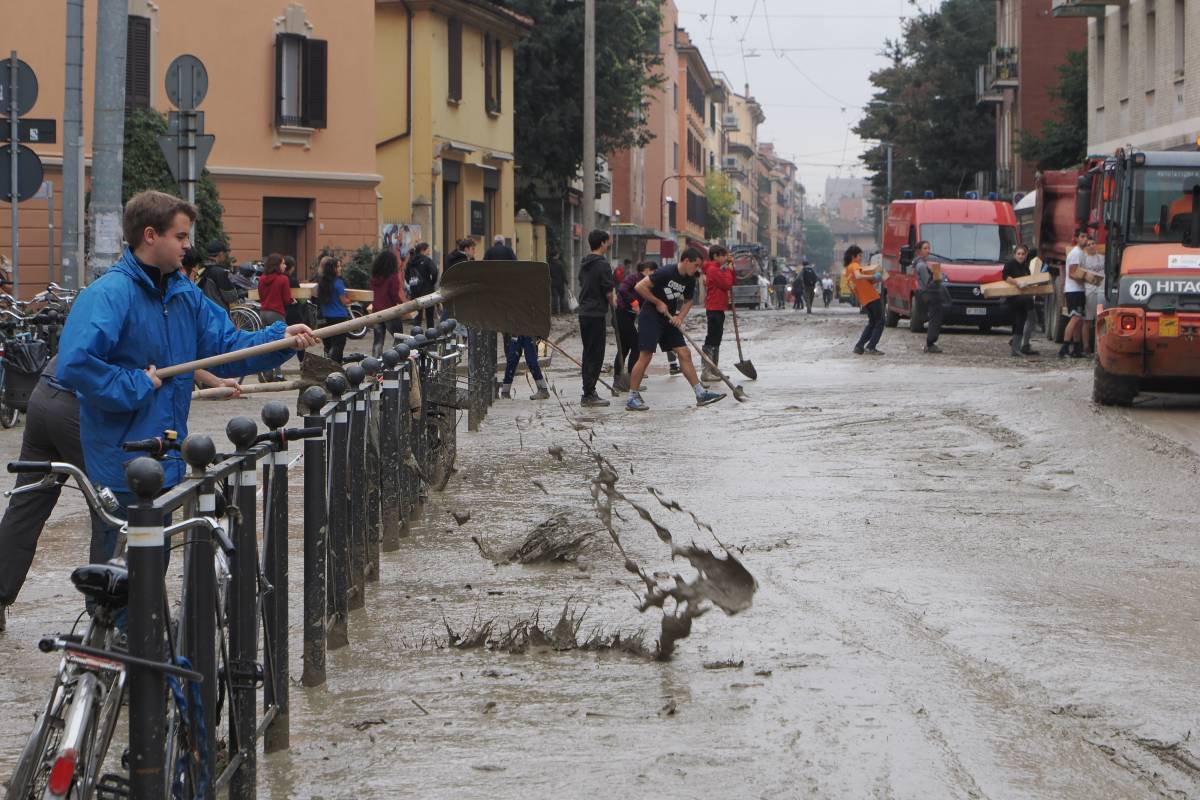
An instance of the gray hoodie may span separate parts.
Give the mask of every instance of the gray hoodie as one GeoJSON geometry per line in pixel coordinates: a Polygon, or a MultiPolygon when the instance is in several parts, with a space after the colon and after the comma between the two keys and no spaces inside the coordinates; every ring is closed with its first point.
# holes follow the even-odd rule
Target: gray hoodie
{"type": "Polygon", "coordinates": [[[914,262],[914,266],[917,277],[919,292],[933,292],[940,291],[942,280],[934,278],[933,272],[927,260],[923,257],[918,257],[914,262]]]}

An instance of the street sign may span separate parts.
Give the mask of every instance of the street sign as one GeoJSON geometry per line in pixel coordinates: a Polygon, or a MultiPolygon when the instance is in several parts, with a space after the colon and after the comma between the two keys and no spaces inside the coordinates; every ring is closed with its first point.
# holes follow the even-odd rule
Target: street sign
{"type": "Polygon", "coordinates": [[[160,148],[166,160],[172,176],[179,184],[197,181],[211,152],[215,139],[215,135],[209,134],[196,134],[195,139],[195,152],[194,173],[189,178],[188,171],[188,164],[186,144],[180,142],[185,140],[185,136],[177,135],[160,135],[158,139],[160,148]]]}
{"type": "MultiPolygon", "coordinates": [[[[18,139],[20,143],[43,144],[51,144],[56,143],[57,121],[52,119],[20,118],[18,122],[18,139]]],[[[10,138],[9,125],[0,125],[0,143],[7,143],[10,138]]]]}
{"type": "MultiPolygon", "coordinates": [[[[17,116],[21,116],[28,112],[36,102],[38,95],[38,82],[35,74],[27,63],[18,59],[17,64],[18,68],[17,77],[18,82],[17,95],[17,116]]],[[[7,59],[0,62],[0,115],[8,116],[10,109],[10,66],[11,62],[7,59]]]]}
{"type": "MultiPolygon", "coordinates": [[[[42,184],[44,176],[41,161],[33,150],[23,145],[18,144],[17,166],[18,170],[17,190],[18,202],[33,198],[38,192],[42,184]]],[[[11,162],[11,145],[0,146],[0,200],[12,203],[10,186],[12,181],[11,162]]]]}
{"type": "Polygon", "coordinates": [[[208,88],[208,77],[206,69],[199,59],[189,54],[184,54],[175,58],[168,67],[165,82],[165,86],[169,100],[174,106],[182,111],[193,111],[198,108],[206,96],[208,88]]]}

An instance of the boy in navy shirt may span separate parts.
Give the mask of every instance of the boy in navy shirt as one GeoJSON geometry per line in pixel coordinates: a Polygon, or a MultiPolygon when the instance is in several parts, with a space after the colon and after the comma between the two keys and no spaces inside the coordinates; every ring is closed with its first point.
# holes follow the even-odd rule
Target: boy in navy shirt
{"type": "Polygon", "coordinates": [[[649,410],[638,391],[656,348],[675,353],[678,358],[683,374],[693,388],[698,406],[708,405],[724,398],[726,394],[707,391],[699,381],[681,328],[692,305],[702,258],[698,250],[690,247],[681,253],[679,265],[662,267],[636,284],[636,291],[642,300],[638,320],[638,335],[639,357],[630,376],[631,393],[625,409],[633,411],[649,410]]]}

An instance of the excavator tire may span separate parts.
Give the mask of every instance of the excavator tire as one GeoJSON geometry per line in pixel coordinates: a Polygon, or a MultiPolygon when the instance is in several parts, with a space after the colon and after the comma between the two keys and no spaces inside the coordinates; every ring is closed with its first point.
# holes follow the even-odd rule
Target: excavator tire
{"type": "Polygon", "coordinates": [[[1094,370],[1093,400],[1100,405],[1115,406],[1131,406],[1138,392],[1138,378],[1118,375],[1110,373],[1097,363],[1094,370]]]}

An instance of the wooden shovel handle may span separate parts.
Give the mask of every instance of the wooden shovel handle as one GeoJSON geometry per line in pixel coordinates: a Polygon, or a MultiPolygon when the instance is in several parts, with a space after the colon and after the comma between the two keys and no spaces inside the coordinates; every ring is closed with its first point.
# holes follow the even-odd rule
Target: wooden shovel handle
{"type": "MultiPolygon", "coordinates": [[[[345,334],[363,327],[369,327],[401,317],[407,313],[424,309],[444,301],[471,287],[461,287],[427,295],[387,309],[313,330],[313,335],[320,339],[345,334]]],[[[295,337],[288,336],[275,341],[159,369],[156,373],[161,380],[197,370],[209,368],[294,347],[295,337]]]]}
{"type": "MultiPolygon", "coordinates": [[[[285,381],[260,384],[255,384],[239,387],[242,395],[248,394],[290,391],[304,389],[307,384],[303,381],[285,381]]],[[[231,387],[223,386],[193,391],[191,399],[222,399],[232,396],[235,390],[231,387]]]]}

